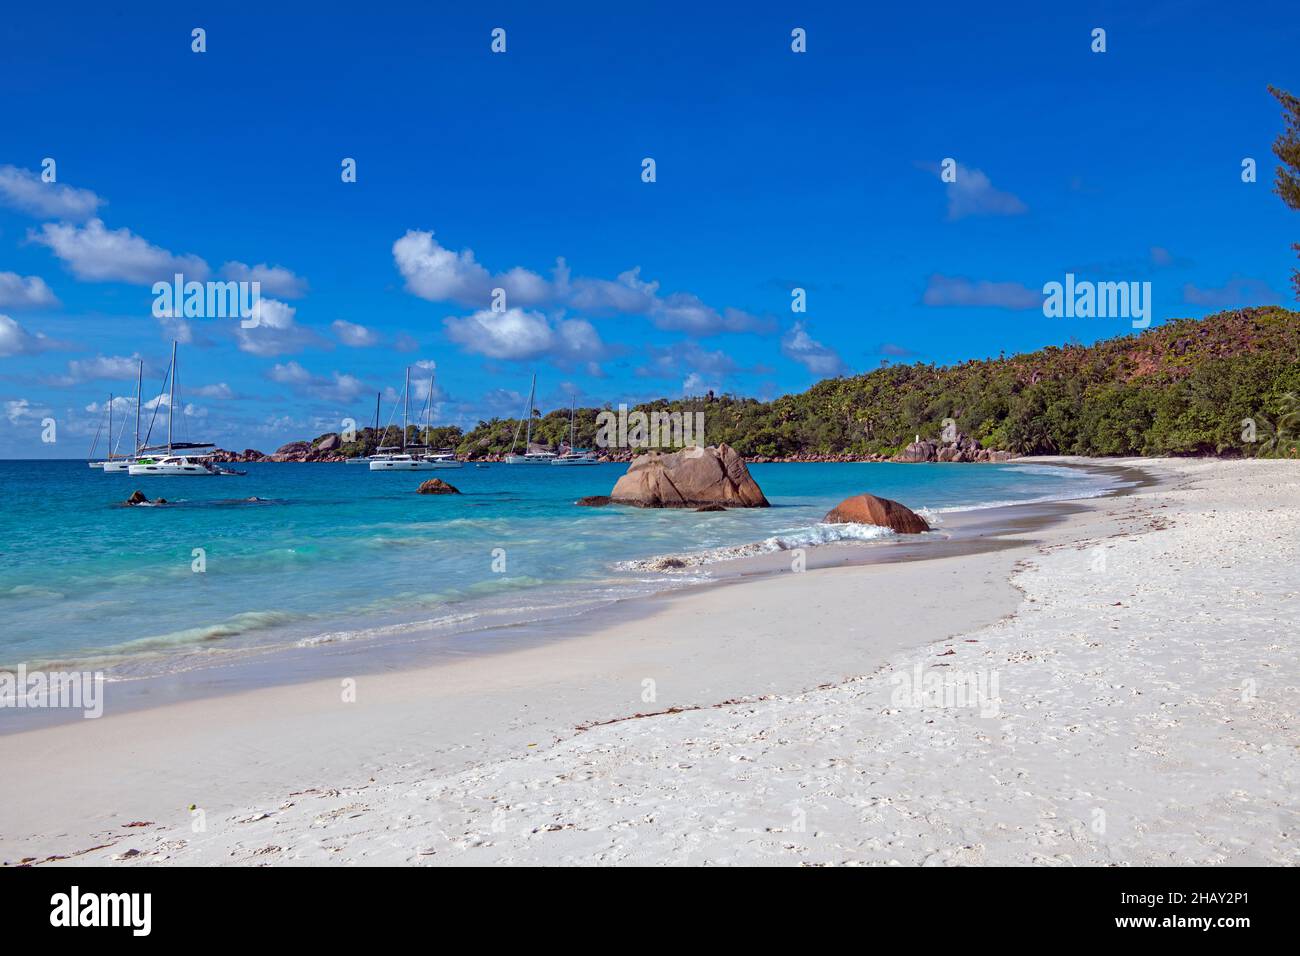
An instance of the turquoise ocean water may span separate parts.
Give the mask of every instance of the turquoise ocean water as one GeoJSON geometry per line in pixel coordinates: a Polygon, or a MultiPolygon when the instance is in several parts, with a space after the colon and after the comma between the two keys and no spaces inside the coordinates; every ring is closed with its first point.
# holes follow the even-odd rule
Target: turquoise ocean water
{"type": "Polygon", "coordinates": [[[419,474],[372,473],[364,466],[337,464],[248,464],[242,478],[142,478],[104,474],[78,461],[0,461],[0,633],[0,665],[94,666],[120,678],[160,674],[286,646],[307,647],[426,630],[461,633],[464,642],[495,622],[596,612],[611,601],[702,580],[709,565],[672,576],[620,568],[620,561],[763,542],[767,550],[877,533],[817,524],[826,511],[848,495],[868,491],[938,514],[985,505],[1095,496],[1111,486],[1106,479],[1077,470],[1034,464],[981,465],[771,464],[750,467],[774,507],[718,513],[575,507],[578,496],[608,493],[626,466],[558,467],[493,465],[419,474]],[[418,496],[413,489],[433,475],[459,486],[462,496],[418,496]],[[166,507],[127,508],[120,504],[135,488],[175,503],[166,507]],[[196,549],[202,549],[205,571],[195,572],[196,549]]]}

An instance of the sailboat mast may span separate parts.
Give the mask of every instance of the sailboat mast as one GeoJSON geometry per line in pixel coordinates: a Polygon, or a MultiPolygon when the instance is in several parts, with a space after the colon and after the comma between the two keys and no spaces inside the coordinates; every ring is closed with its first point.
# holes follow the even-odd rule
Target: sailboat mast
{"type": "Polygon", "coordinates": [[[108,440],[108,450],[107,459],[111,461],[113,457],[113,418],[112,414],[113,410],[113,393],[109,393],[108,440]]]}
{"type": "Polygon", "coordinates": [[[135,407],[135,422],[134,453],[138,456],[140,449],[140,438],[139,434],[140,420],[140,411],[142,391],[142,370],[143,364],[141,359],[138,365],[137,392],[135,407]]]}
{"type": "Polygon", "coordinates": [[[576,441],[575,421],[574,417],[576,409],[576,394],[571,397],[570,443],[570,453],[574,449],[576,441]]]}
{"type": "Polygon", "coordinates": [[[171,364],[171,376],[168,406],[168,454],[172,454],[174,405],[177,369],[176,364],[177,344],[174,339],[171,364]]]}
{"type": "Polygon", "coordinates": [[[534,373],[532,377],[528,405],[526,412],[527,421],[526,440],[524,452],[527,454],[531,443],[531,427],[533,415],[535,396],[536,374],[534,373]]]}
{"type": "Polygon", "coordinates": [[[435,373],[431,371],[428,399],[428,409],[426,414],[426,418],[424,444],[428,445],[431,430],[432,410],[434,395],[434,389],[435,373]]]}
{"type": "Polygon", "coordinates": [[[401,447],[404,452],[408,424],[409,402],[409,365],[405,371],[405,382],[403,396],[404,401],[403,416],[403,423],[401,441],[401,447]]]}

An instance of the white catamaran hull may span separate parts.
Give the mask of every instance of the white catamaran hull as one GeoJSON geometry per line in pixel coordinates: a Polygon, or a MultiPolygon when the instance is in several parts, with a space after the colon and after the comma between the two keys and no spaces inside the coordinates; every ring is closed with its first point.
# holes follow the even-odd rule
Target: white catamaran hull
{"type": "Polygon", "coordinates": [[[128,473],[131,462],[125,459],[118,459],[120,460],[106,461],[102,463],[102,469],[104,473],[119,473],[123,474],[128,473]]]}
{"type": "Polygon", "coordinates": [[[595,458],[581,457],[566,457],[562,456],[550,461],[552,465],[566,466],[587,465],[594,465],[599,463],[595,458]]]}
{"type": "Polygon", "coordinates": [[[175,476],[216,476],[224,473],[189,459],[171,459],[160,461],[133,463],[128,468],[130,476],[152,476],[156,477],[175,476]]]}
{"type": "Polygon", "coordinates": [[[371,460],[369,464],[369,471],[414,471],[435,470],[442,466],[426,461],[412,459],[410,460],[371,460]]]}
{"type": "Polygon", "coordinates": [[[548,464],[555,460],[552,456],[530,455],[509,455],[504,459],[506,464],[548,464]]]}

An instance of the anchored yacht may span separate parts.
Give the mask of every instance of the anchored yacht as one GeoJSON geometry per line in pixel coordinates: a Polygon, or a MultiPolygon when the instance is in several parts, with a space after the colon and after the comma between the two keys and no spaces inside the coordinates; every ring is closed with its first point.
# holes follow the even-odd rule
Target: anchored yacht
{"type": "Polygon", "coordinates": [[[554,452],[532,446],[531,433],[536,383],[536,377],[534,373],[528,398],[521,421],[517,425],[510,452],[503,461],[508,464],[549,464],[558,457],[554,452]],[[526,429],[523,454],[516,454],[515,449],[518,443],[520,429],[526,420],[526,429]]]}
{"type": "MultiPolygon", "coordinates": [[[[423,471],[462,467],[452,451],[430,452],[425,444],[406,445],[406,435],[408,426],[410,378],[408,366],[402,396],[403,412],[400,446],[380,446],[376,455],[370,457],[369,466],[370,471],[423,471]]],[[[425,442],[430,431],[434,394],[434,378],[431,373],[429,383],[429,392],[424,410],[425,418],[423,432],[425,442]]]]}
{"type": "MultiPolygon", "coordinates": [[[[223,468],[210,460],[213,446],[211,442],[177,442],[173,440],[173,425],[177,386],[177,344],[174,340],[168,375],[170,382],[168,402],[168,424],[166,445],[147,446],[148,436],[152,431],[153,419],[145,440],[146,444],[137,446],[137,453],[126,469],[131,476],[233,476],[245,473],[223,468]]],[[[155,405],[154,416],[156,421],[157,409],[155,405]]]]}

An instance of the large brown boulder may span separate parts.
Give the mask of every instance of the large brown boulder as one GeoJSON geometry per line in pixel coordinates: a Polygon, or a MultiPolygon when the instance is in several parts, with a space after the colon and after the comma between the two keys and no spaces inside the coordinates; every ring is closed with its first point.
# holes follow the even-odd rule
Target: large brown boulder
{"type": "Polygon", "coordinates": [[[927,462],[936,460],[937,454],[937,447],[935,443],[927,440],[912,442],[902,451],[895,456],[894,461],[912,463],[927,462]]]}
{"type": "Polygon", "coordinates": [[[725,444],[703,448],[695,447],[668,454],[653,452],[637,457],[612,489],[610,497],[614,503],[648,507],[671,507],[694,508],[707,505],[721,505],[727,507],[768,507],[769,503],[749,473],[744,461],[736,451],[725,444]]]}
{"type": "Polygon", "coordinates": [[[270,457],[272,461],[280,462],[289,461],[303,461],[311,451],[311,445],[304,441],[289,442],[282,446],[270,457]]]}
{"type": "Polygon", "coordinates": [[[890,528],[898,533],[921,533],[931,530],[927,522],[905,506],[895,501],[868,494],[861,494],[846,499],[829,512],[823,519],[823,523],[854,523],[871,524],[890,528]]]}
{"type": "Polygon", "coordinates": [[[437,478],[432,478],[423,482],[417,489],[417,493],[422,494],[460,494],[459,490],[453,486],[437,478]]]}
{"type": "Polygon", "coordinates": [[[318,440],[314,446],[313,450],[319,453],[326,453],[334,450],[340,447],[342,443],[339,435],[335,433],[329,433],[318,440]]]}

